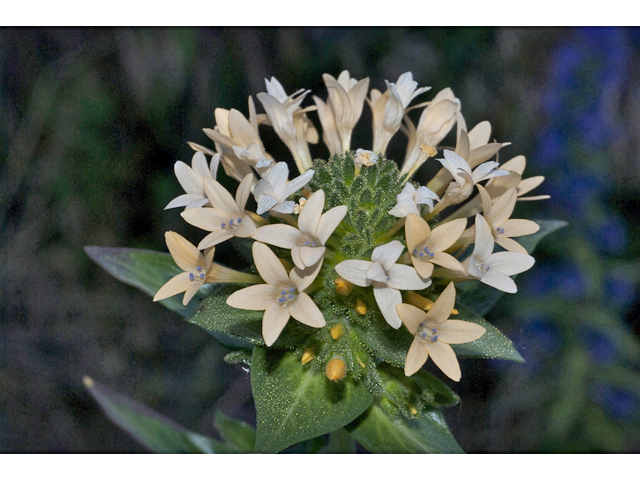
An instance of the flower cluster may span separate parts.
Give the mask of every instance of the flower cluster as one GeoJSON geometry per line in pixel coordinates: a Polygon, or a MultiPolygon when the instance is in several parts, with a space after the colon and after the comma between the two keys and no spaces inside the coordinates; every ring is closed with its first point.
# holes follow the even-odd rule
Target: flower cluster
{"type": "Polygon", "coordinates": [[[429,101],[411,106],[412,100],[430,89],[418,86],[409,71],[393,82],[386,81],[387,91],[369,90],[369,79],[354,80],[346,70],[336,78],[325,73],[326,101],[313,95],[314,106],[301,106],[310,91],[302,89],[288,95],[276,78],[266,81],[266,92],[256,94],[266,113],[258,114],[253,99],[249,97],[247,118],[238,110],[215,109],[216,127],[203,130],[213,140],[215,150],[193,143],[192,167],[177,161],[174,172],[186,193],[171,201],[166,208],[185,207],[181,215],[189,223],[209,233],[195,246],[174,232],[166,233],[168,249],[183,272],[157,291],[155,301],[183,292],[185,306],[204,283],[233,283],[241,285],[225,299],[232,309],[262,311],[262,341],[270,347],[282,336],[291,317],[305,326],[309,340],[299,343],[302,364],[315,362],[335,382],[350,374],[355,378],[381,361],[394,361],[378,355],[370,335],[387,335],[404,326],[414,339],[406,343],[405,375],[412,376],[431,357],[444,374],[457,382],[462,375],[452,345],[473,342],[487,331],[476,322],[448,318],[457,314],[455,283],[476,280],[507,293],[517,292],[512,276],[531,268],[535,261],[514,238],[535,233],[539,226],[530,220],[510,219],[517,201],[543,181],[542,177],[523,179],[525,159],[521,155],[501,165],[496,154],[509,143],[490,142],[491,126],[485,120],[469,130],[461,113],[461,103],[449,88],[439,92],[429,101]],[[251,253],[257,275],[233,270],[212,262],[216,245],[236,238],[252,240],[251,253]],[[290,178],[289,165],[267,153],[258,131],[271,127],[289,150],[300,174],[290,178]],[[373,116],[373,148],[352,150],[352,134],[367,101],[373,116]],[[385,157],[387,147],[400,131],[407,137],[407,152],[400,168],[385,157]],[[332,157],[327,161],[312,161],[309,146],[320,140],[310,116],[316,111],[322,127],[322,138],[332,157]],[[431,157],[443,167],[425,186],[411,182],[412,175],[431,157]],[[216,178],[220,163],[226,175],[240,182],[234,197],[216,178]],[[439,145],[456,126],[456,148],[439,145]],[[416,126],[408,113],[423,108],[416,126]],[[494,251],[496,243],[503,251],[494,251]]]}

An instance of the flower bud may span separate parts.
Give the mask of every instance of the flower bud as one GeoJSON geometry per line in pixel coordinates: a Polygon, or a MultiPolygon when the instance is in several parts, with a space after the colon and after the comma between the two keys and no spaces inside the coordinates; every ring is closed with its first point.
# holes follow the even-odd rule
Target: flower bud
{"type": "Polygon", "coordinates": [[[356,302],[356,310],[358,314],[362,315],[366,314],[367,308],[366,309],[366,305],[361,299],[357,299],[356,302]]]}
{"type": "Polygon", "coordinates": [[[343,335],[343,328],[341,324],[338,325],[330,329],[330,334],[333,339],[336,340],[343,335]]]}
{"type": "Polygon", "coordinates": [[[305,365],[311,361],[315,358],[315,347],[311,347],[306,349],[302,356],[301,361],[302,365],[305,365]]]}
{"type": "Polygon", "coordinates": [[[326,367],[326,375],[329,380],[336,382],[343,379],[346,374],[346,366],[345,362],[341,359],[337,358],[332,358],[328,363],[326,367]]]}
{"type": "Polygon", "coordinates": [[[336,290],[338,294],[343,295],[348,295],[353,290],[354,286],[354,284],[340,277],[334,281],[336,285],[336,290]]]}

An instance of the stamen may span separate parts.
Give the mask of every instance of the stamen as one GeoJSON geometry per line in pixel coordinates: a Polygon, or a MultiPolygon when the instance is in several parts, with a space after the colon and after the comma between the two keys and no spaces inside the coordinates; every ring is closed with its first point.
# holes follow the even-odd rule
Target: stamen
{"type": "Polygon", "coordinates": [[[296,289],[295,287],[292,287],[290,290],[291,293],[294,293],[296,289]]]}
{"type": "Polygon", "coordinates": [[[201,279],[205,278],[205,274],[203,273],[201,273],[200,276],[201,279]]]}
{"type": "Polygon", "coordinates": [[[229,226],[232,227],[233,225],[233,219],[230,219],[229,222],[229,226]]]}
{"type": "Polygon", "coordinates": [[[192,282],[194,279],[194,274],[190,272],[189,274],[189,278],[192,282]]]}
{"type": "Polygon", "coordinates": [[[281,293],[281,295],[284,295],[282,296],[286,295],[286,291],[284,290],[282,290],[281,293]]]}
{"type": "Polygon", "coordinates": [[[202,269],[202,267],[201,266],[197,266],[197,270],[199,273],[202,269]]]}
{"type": "Polygon", "coordinates": [[[427,340],[433,343],[438,340],[437,329],[435,328],[430,328],[422,322],[418,328],[416,334],[419,338],[427,340]]]}
{"type": "Polygon", "coordinates": [[[240,218],[238,218],[237,221],[238,224],[241,223],[242,219],[240,218]]]}
{"type": "Polygon", "coordinates": [[[226,225],[227,224],[223,222],[221,225],[221,228],[225,228],[226,225]]]}
{"type": "Polygon", "coordinates": [[[414,249],[413,254],[413,255],[417,255],[418,254],[417,250],[414,249]]]}
{"type": "Polygon", "coordinates": [[[499,235],[504,234],[504,229],[500,227],[499,226],[496,230],[499,235]]]}

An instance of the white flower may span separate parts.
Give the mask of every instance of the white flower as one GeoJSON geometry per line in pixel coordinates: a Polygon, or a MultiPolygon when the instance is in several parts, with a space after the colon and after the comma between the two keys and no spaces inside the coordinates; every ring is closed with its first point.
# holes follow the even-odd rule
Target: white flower
{"type": "Polygon", "coordinates": [[[413,81],[412,72],[406,72],[399,77],[396,83],[392,83],[385,80],[387,87],[387,91],[382,95],[378,90],[372,89],[369,103],[372,109],[374,138],[373,146],[373,150],[381,153],[385,152],[389,142],[399,129],[408,106],[415,97],[429,90],[432,87],[425,87],[417,88],[418,83],[413,81]]]}
{"type": "Polygon", "coordinates": [[[357,260],[345,260],[335,267],[336,272],[343,278],[352,283],[362,287],[373,286],[374,294],[377,303],[385,319],[389,325],[396,329],[401,326],[401,321],[396,311],[396,305],[402,303],[402,297],[399,290],[421,290],[431,285],[431,279],[421,279],[412,266],[395,264],[405,247],[398,241],[393,241],[387,244],[377,247],[372,252],[371,261],[357,260]]]}
{"type": "Polygon", "coordinates": [[[205,207],[186,210],[180,215],[189,223],[197,227],[212,232],[202,240],[198,246],[201,250],[218,244],[235,236],[242,237],[249,237],[255,233],[256,227],[250,216],[244,210],[250,191],[253,179],[253,174],[249,174],[242,181],[237,190],[235,200],[221,184],[212,179],[205,179],[205,191],[213,208],[205,207]]]}
{"type": "Polygon", "coordinates": [[[320,264],[313,268],[302,270],[294,267],[288,275],[284,267],[276,255],[264,243],[254,242],[252,249],[255,265],[261,277],[265,280],[266,284],[255,285],[236,291],[227,298],[227,304],[238,309],[265,311],[262,326],[263,337],[267,346],[271,346],[277,339],[291,316],[302,323],[315,328],[323,327],[326,323],[322,313],[310,297],[304,291],[313,281],[319,272],[320,264]]]}
{"type": "Polygon", "coordinates": [[[281,213],[293,213],[295,202],[286,199],[307,184],[311,179],[315,170],[307,170],[295,179],[288,181],[289,171],[287,164],[284,162],[278,162],[269,172],[266,176],[258,182],[254,190],[254,196],[257,202],[257,214],[261,215],[267,211],[271,210],[281,213]]]}
{"type": "Polygon", "coordinates": [[[407,182],[401,193],[397,195],[396,199],[397,203],[388,213],[391,215],[402,218],[412,214],[421,215],[420,209],[418,205],[426,204],[430,213],[433,209],[433,200],[439,200],[439,197],[432,191],[426,187],[422,186],[416,190],[414,186],[411,183],[407,182]]]}
{"type": "Polygon", "coordinates": [[[164,208],[167,209],[185,206],[187,209],[200,207],[208,203],[204,187],[204,177],[216,179],[219,164],[220,154],[215,154],[211,160],[210,167],[207,166],[207,161],[205,155],[201,152],[196,152],[192,158],[192,168],[180,160],[174,164],[174,172],[180,184],[186,193],[175,198],[164,208]]]}
{"type": "Polygon", "coordinates": [[[405,115],[405,122],[407,126],[407,132],[409,139],[406,156],[400,174],[411,176],[422,164],[428,158],[434,156],[437,152],[436,147],[449,132],[460,116],[460,102],[448,87],[438,93],[422,113],[416,128],[405,115]]]}
{"type": "Polygon", "coordinates": [[[498,170],[499,162],[485,162],[472,171],[469,165],[464,159],[454,152],[449,150],[444,150],[444,159],[437,159],[453,176],[454,181],[450,183],[438,207],[438,210],[450,205],[461,203],[469,197],[473,190],[474,185],[482,181],[495,177],[509,175],[509,172],[502,170],[498,170]]]}
{"type": "Polygon", "coordinates": [[[408,330],[415,336],[407,354],[405,365],[405,375],[410,376],[417,372],[426,362],[430,355],[436,365],[450,378],[455,381],[459,381],[461,377],[460,367],[455,353],[449,345],[472,342],[483,336],[487,329],[476,323],[458,320],[448,320],[455,303],[455,288],[452,281],[438,298],[428,312],[408,304],[401,304],[397,306],[398,313],[408,330]]]}
{"type": "Polygon", "coordinates": [[[324,191],[318,190],[306,201],[298,219],[298,229],[289,225],[279,224],[267,225],[259,228],[252,238],[256,240],[287,249],[291,249],[292,260],[297,267],[301,269],[312,266],[319,262],[322,263],[325,251],[325,243],[343,219],[347,212],[347,206],[337,206],[322,214],[325,198],[324,191]]]}
{"type": "Polygon", "coordinates": [[[363,165],[368,167],[377,164],[379,156],[372,151],[368,150],[361,149],[357,149],[355,153],[354,161],[355,169],[355,175],[359,174],[363,165]]]}
{"type": "Polygon", "coordinates": [[[508,293],[517,293],[517,286],[510,276],[521,273],[532,267],[535,262],[534,258],[527,254],[510,252],[503,252],[493,253],[494,243],[494,237],[489,225],[482,215],[476,213],[475,222],[475,241],[474,250],[471,256],[463,262],[468,277],[478,278],[481,282],[508,293]]]}
{"type": "Polygon", "coordinates": [[[184,271],[175,276],[159,289],[154,297],[153,301],[163,300],[179,293],[185,292],[182,304],[186,306],[204,283],[254,283],[258,278],[254,275],[238,272],[213,262],[215,248],[211,248],[204,256],[196,247],[179,234],[170,231],[165,233],[166,243],[175,263],[184,271]]]}
{"type": "Polygon", "coordinates": [[[323,140],[329,151],[331,156],[333,155],[342,153],[342,145],[340,135],[336,125],[335,114],[330,102],[326,103],[317,96],[313,96],[313,99],[316,104],[319,117],[323,132],[323,140]]]}
{"type": "Polygon", "coordinates": [[[311,167],[312,161],[308,145],[309,137],[317,142],[317,132],[306,116],[305,112],[316,109],[313,106],[301,110],[300,105],[310,91],[302,89],[287,97],[282,86],[273,76],[270,82],[266,80],[268,93],[263,92],[256,95],[265,109],[268,119],[267,124],[272,125],[276,133],[290,150],[301,174],[311,167]]]}
{"type": "Polygon", "coordinates": [[[453,270],[463,272],[464,268],[456,258],[444,252],[455,243],[465,229],[466,225],[466,219],[458,219],[440,225],[432,230],[424,219],[418,215],[412,214],[406,217],[405,227],[407,247],[410,253],[412,262],[418,274],[423,278],[430,278],[434,269],[434,264],[453,270]]]}
{"type": "Polygon", "coordinates": [[[341,153],[350,149],[352,131],[361,115],[365,99],[369,84],[369,77],[358,81],[351,77],[348,71],[344,70],[337,79],[328,74],[323,74],[323,79],[327,88],[329,97],[328,102],[331,106],[334,115],[336,128],[340,135],[341,141],[341,153]]]}

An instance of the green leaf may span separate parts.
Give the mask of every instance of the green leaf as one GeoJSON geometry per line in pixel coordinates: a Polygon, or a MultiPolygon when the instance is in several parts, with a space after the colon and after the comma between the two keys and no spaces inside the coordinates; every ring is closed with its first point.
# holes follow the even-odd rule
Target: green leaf
{"type": "Polygon", "coordinates": [[[356,383],[350,380],[344,380],[336,383],[330,382],[322,372],[301,364],[300,357],[292,352],[286,352],[255,347],[252,359],[251,380],[257,415],[256,453],[275,453],[296,443],[335,431],[352,421],[368,408],[374,398],[362,382],[356,383]]]}
{"type": "MultiPolygon", "coordinates": [[[[113,276],[124,283],[135,287],[153,297],[160,288],[173,277],[183,271],[175,263],[171,255],[167,253],[141,249],[88,246],[83,248],[89,257],[113,276]]],[[[182,295],[177,295],[158,302],[169,309],[185,318],[196,312],[199,302],[214,289],[214,285],[204,285],[187,306],[182,305],[182,295]]]]}
{"type": "MultiPolygon", "coordinates": [[[[478,281],[462,283],[458,288],[460,293],[460,299],[472,310],[477,314],[481,316],[485,315],[493,308],[504,293],[504,292],[484,284],[478,281]]],[[[534,220],[540,225],[540,230],[534,234],[518,238],[517,240],[527,251],[531,255],[541,239],[553,232],[568,225],[567,222],[556,220],[534,220]]]]}
{"type": "MultiPolygon", "coordinates": [[[[239,309],[229,306],[226,301],[230,294],[243,287],[229,284],[220,284],[212,294],[203,301],[200,308],[188,321],[197,325],[214,334],[223,334],[236,339],[240,339],[254,345],[265,345],[262,335],[262,321],[265,311],[254,311],[239,309]]],[[[287,325],[274,345],[286,347],[299,345],[315,330],[294,320],[290,319],[287,325]]]]}
{"type": "Polygon", "coordinates": [[[215,425],[220,434],[228,445],[240,453],[249,453],[254,450],[255,440],[255,429],[250,425],[242,421],[234,419],[226,415],[221,411],[217,409],[215,416],[215,425]]]}
{"type": "Polygon", "coordinates": [[[391,415],[382,407],[380,403],[376,402],[358,419],[345,427],[355,440],[372,453],[395,453],[399,454],[412,453],[464,453],[452,435],[439,409],[428,410],[419,417],[414,419],[391,415]]]}
{"type": "Polygon", "coordinates": [[[460,313],[454,316],[457,319],[476,323],[483,326],[487,331],[483,336],[472,342],[461,344],[451,345],[457,356],[489,358],[496,358],[524,363],[524,359],[515,348],[512,342],[501,332],[495,327],[483,318],[476,315],[462,302],[456,302],[456,307],[460,313]]]}
{"type": "Polygon", "coordinates": [[[148,449],[156,453],[229,453],[234,451],[222,443],[208,437],[192,432],[177,424],[168,418],[137,402],[98,383],[88,377],[84,377],[84,382],[89,392],[97,402],[109,419],[129,434],[148,449]]]}

